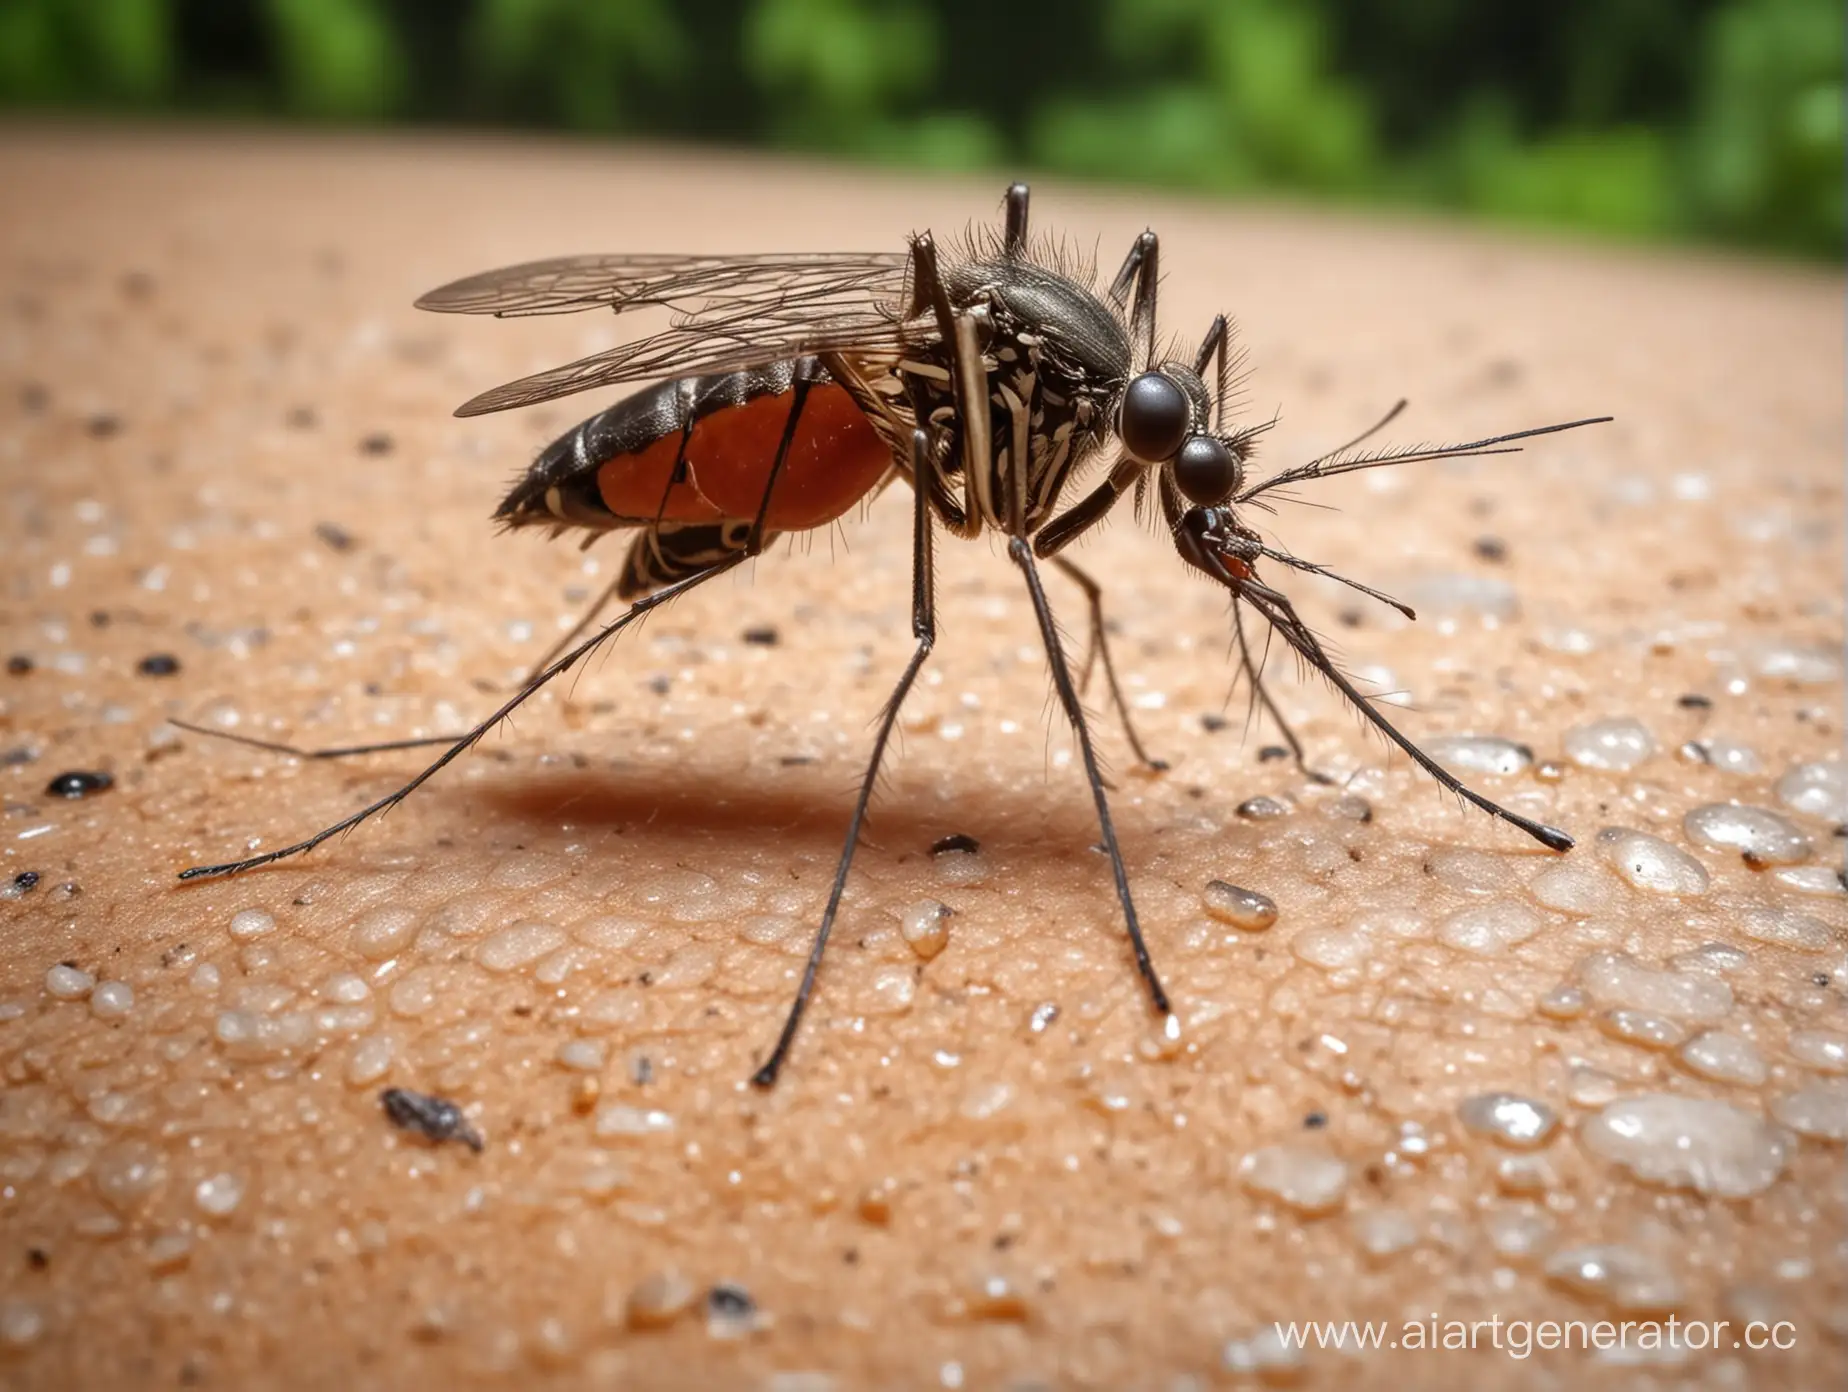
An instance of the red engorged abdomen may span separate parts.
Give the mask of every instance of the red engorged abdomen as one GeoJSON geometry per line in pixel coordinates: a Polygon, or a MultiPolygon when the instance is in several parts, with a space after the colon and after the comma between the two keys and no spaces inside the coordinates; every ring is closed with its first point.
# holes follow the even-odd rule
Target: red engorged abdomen
{"type": "MultiPolygon", "coordinates": [[[[640,521],[710,522],[721,520],[752,520],[757,516],[793,403],[793,391],[721,410],[698,421],[687,447],[689,478],[668,488],[681,439],[674,431],[638,452],[617,457],[600,465],[597,486],[606,505],[619,516],[640,521]]],[[[847,392],[832,382],[811,387],[784,466],[778,475],[766,522],[771,531],[800,531],[824,525],[842,516],[877,484],[893,461],[887,448],[847,392]]]]}

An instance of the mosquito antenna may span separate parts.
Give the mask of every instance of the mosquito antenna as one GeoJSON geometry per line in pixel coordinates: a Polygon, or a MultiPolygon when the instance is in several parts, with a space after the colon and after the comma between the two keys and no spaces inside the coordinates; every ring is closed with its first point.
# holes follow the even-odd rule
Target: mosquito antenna
{"type": "Polygon", "coordinates": [[[1335,457],[1355,448],[1382,430],[1402,413],[1408,406],[1410,400],[1402,397],[1378,420],[1371,426],[1341,446],[1327,452],[1312,462],[1319,463],[1335,457]]]}
{"type": "Polygon", "coordinates": [[[1508,447],[1511,442],[1611,421],[1612,416],[1585,419],[1508,433],[1473,442],[1438,446],[1419,445],[1381,451],[1343,460],[1339,451],[1284,471],[1249,488],[1233,501],[1242,504],[1273,488],[1302,481],[1329,477],[1361,470],[1405,463],[1519,452],[1519,447],[1508,447]]]}

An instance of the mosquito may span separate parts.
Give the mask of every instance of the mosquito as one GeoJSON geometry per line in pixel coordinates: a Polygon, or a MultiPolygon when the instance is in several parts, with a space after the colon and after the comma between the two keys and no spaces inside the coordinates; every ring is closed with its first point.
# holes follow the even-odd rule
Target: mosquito
{"type": "MultiPolygon", "coordinates": [[[[1268,545],[1239,516],[1275,489],[1364,469],[1514,451],[1518,441],[1610,420],[1576,420],[1459,444],[1362,451],[1405,403],[1344,448],[1250,484],[1245,473],[1268,422],[1240,426],[1226,420],[1239,366],[1226,317],[1216,317],[1191,356],[1170,357],[1157,350],[1158,237],[1143,231],[1101,292],[1089,272],[1052,242],[1029,238],[1027,185],[1007,189],[1002,223],[942,248],[928,231],[913,236],[905,253],[718,256],[588,255],[533,262],[465,278],[421,297],[422,309],[501,317],[666,307],[673,316],[666,330],[484,392],[457,410],[463,417],[528,405],[599,387],[658,381],[570,430],[543,451],[494,514],[505,527],[634,534],[621,571],[583,620],[497,711],[462,735],[381,745],[448,744],[441,756],[395,791],[300,842],[244,859],[182,871],[181,879],[233,874],[300,854],[398,804],[550,682],[650,613],[759,555],[779,536],[827,526],[896,480],[912,492],[911,628],[915,646],[879,716],[830,890],[783,1030],[750,1081],[772,1087],[788,1058],[816,983],[895,723],[935,644],[935,537],[1001,535],[1028,594],[1060,708],[1074,732],[1135,964],[1154,1010],[1172,1024],[1172,1007],[1144,940],[1089,724],[1041,576],[1046,561],[1080,585],[1089,605],[1091,642],[1133,749],[1150,766],[1117,684],[1102,620],[1101,587],[1061,553],[1130,498],[1162,519],[1183,562],[1229,592],[1239,666],[1306,772],[1302,747],[1268,694],[1241,616],[1251,610],[1372,725],[1448,790],[1558,852],[1573,838],[1476,794],[1404,736],[1344,674],[1285,594],[1260,577],[1260,565],[1328,576],[1412,615],[1388,596],[1268,545]],[[584,638],[610,600],[629,607],[584,638]],[[1086,474],[1098,480],[1067,505],[1066,490],[1086,474]]],[[[367,752],[370,747],[309,751],[264,741],[245,741],[307,757],[367,752]]]]}

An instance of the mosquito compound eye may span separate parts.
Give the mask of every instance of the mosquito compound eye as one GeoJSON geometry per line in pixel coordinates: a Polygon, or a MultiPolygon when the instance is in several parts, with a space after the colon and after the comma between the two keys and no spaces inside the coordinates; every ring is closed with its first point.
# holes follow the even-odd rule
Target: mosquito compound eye
{"type": "Polygon", "coordinates": [[[1222,441],[1212,436],[1197,435],[1190,438],[1181,446],[1173,466],[1175,483],[1183,495],[1197,505],[1210,508],[1222,505],[1239,489],[1243,479],[1242,461],[1236,453],[1222,441]]]}
{"type": "Polygon", "coordinates": [[[1138,376],[1129,384],[1120,413],[1120,434],[1124,444],[1135,457],[1149,463],[1161,463],[1172,459],[1181,447],[1192,424],[1192,405],[1179,384],[1160,372],[1148,372],[1138,376]]]}

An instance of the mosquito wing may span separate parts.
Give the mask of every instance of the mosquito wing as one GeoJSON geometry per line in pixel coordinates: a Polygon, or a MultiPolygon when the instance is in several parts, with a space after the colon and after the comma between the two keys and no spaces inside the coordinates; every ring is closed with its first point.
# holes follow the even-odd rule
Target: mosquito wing
{"type": "Polygon", "coordinates": [[[734,371],[820,351],[890,356],[901,343],[908,257],[903,253],[746,255],[740,256],[593,255],[537,261],[465,278],[420,297],[417,306],[434,311],[516,317],[606,308],[618,314],[637,308],[664,306],[674,314],[668,330],[490,390],[462,405],[457,415],[484,414],[618,383],[734,371]]]}

